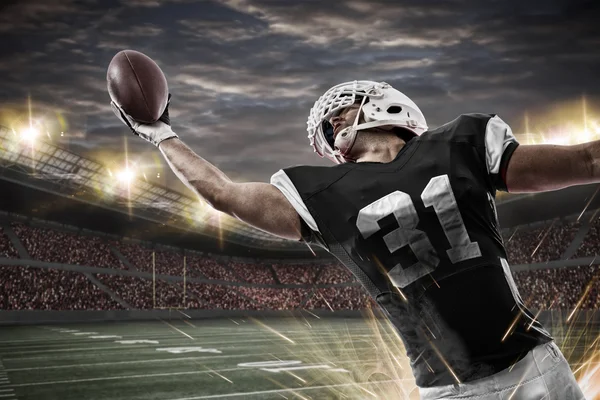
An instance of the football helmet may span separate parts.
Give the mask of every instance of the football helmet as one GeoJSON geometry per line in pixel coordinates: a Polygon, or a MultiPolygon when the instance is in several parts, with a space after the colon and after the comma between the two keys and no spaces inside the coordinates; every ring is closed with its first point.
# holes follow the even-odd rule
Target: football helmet
{"type": "Polygon", "coordinates": [[[416,104],[408,97],[385,82],[365,81],[349,81],[332,87],[316,101],[310,111],[307,123],[308,138],[312,147],[319,156],[328,158],[337,163],[344,163],[350,161],[347,157],[356,139],[357,133],[361,130],[384,126],[394,126],[403,128],[418,136],[428,129],[425,118],[416,104]],[[329,122],[331,118],[340,114],[342,110],[352,105],[357,101],[361,101],[361,106],[353,125],[344,129],[338,133],[334,140],[333,128],[329,122]],[[358,124],[360,115],[364,116],[364,123],[358,124]]]}

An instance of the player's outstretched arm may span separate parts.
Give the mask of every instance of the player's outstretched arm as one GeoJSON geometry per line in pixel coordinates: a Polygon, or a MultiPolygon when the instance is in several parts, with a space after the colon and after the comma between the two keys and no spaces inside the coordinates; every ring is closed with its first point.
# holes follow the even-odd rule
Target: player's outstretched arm
{"type": "Polygon", "coordinates": [[[257,228],[277,236],[298,241],[301,237],[301,228],[300,217],[294,208],[280,190],[268,183],[240,183],[232,182],[223,172],[195,153],[177,137],[161,141],[159,148],[173,171],[183,183],[209,203],[214,209],[232,216],[257,228]]]}
{"type": "Polygon", "coordinates": [[[508,163],[506,171],[506,183],[509,193],[530,193],[556,190],[571,186],[600,182],[600,140],[576,145],[519,145],[515,150],[508,163]]]}
{"type": "Polygon", "coordinates": [[[143,124],[136,121],[115,103],[111,102],[112,109],[116,116],[138,136],[158,147],[166,159],[170,167],[183,183],[205,200],[215,209],[232,216],[257,228],[277,236],[298,241],[301,237],[301,226],[300,217],[281,191],[271,184],[263,183],[234,183],[219,169],[195,153],[179,139],[177,134],[171,129],[168,104],[162,116],[157,122],[150,124],[143,124]]]}

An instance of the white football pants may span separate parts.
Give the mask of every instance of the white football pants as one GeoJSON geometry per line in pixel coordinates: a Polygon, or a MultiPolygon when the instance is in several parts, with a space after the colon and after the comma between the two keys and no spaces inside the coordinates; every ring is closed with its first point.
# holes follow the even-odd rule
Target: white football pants
{"type": "Polygon", "coordinates": [[[459,384],[426,388],[420,388],[421,400],[524,400],[586,400],[576,381],[568,363],[560,350],[553,341],[534,348],[522,359],[512,367],[485,378],[463,384],[459,384]]]}

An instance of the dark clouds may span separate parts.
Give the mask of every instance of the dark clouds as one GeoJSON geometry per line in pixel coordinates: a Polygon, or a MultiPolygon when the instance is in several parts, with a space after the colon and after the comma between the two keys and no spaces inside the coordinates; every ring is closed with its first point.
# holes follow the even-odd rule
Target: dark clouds
{"type": "MultiPolygon", "coordinates": [[[[267,180],[277,169],[294,164],[329,164],[315,156],[306,139],[306,119],[310,106],[328,87],[346,80],[361,79],[385,80],[412,97],[425,113],[430,126],[437,126],[464,112],[497,112],[519,132],[525,111],[537,112],[585,94],[592,100],[599,97],[600,35],[597,22],[600,18],[600,4],[596,1],[420,1],[362,0],[331,2],[321,1],[239,0],[214,1],[160,0],[25,0],[3,3],[0,14],[1,71],[0,104],[4,108],[21,110],[30,94],[36,111],[49,119],[58,114],[66,121],[67,138],[55,138],[89,153],[98,148],[119,150],[126,132],[109,110],[105,81],[106,67],[116,52],[129,47],[146,53],[159,63],[167,75],[173,97],[171,112],[175,128],[186,142],[235,179],[267,180]]],[[[145,155],[153,149],[132,139],[128,141],[130,150],[145,155]]]]}

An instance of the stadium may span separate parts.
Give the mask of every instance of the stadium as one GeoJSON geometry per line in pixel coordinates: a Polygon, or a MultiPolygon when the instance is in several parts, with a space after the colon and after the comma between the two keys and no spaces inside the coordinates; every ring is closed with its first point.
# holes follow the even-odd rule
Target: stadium
{"type": "Polygon", "coordinates": [[[0,5],[0,349],[0,400],[126,400],[275,399],[492,400],[600,400],[600,52],[600,1],[424,1],[351,0],[343,2],[250,0],[1,0],[0,5]]]}
{"type": "MultiPolygon", "coordinates": [[[[418,398],[409,364],[397,337],[352,275],[327,253],[298,242],[280,240],[219,214],[188,195],[148,182],[127,169],[114,173],[103,164],[42,140],[24,146],[23,136],[8,127],[0,129],[0,227],[0,271],[3,290],[0,296],[0,398],[37,399],[104,399],[315,398],[418,398]]],[[[589,398],[599,398],[600,340],[600,258],[600,200],[598,184],[532,195],[498,195],[497,212],[513,275],[523,300],[552,333],[589,398]]]]}

